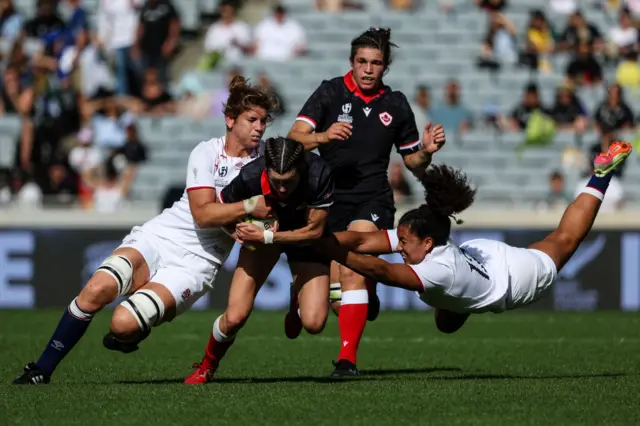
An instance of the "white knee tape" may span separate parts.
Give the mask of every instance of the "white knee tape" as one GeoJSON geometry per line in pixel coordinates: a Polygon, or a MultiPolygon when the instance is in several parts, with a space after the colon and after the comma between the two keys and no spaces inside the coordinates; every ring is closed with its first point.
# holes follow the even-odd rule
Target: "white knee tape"
{"type": "Polygon", "coordinates": [[[98,268],[97,271],[102,271],[107,273],[113,277],[116,281],[118,286],[118,294],[122,296],[127,294],[131,287],[133,272],[133,268],[131,262],[125,257],[117,255],[108,257],[98,268]]]}
{"type": "Polygon", "coordinates": [[[329,299],[331,303],[338,301],[341,301],[342,298],[341,283],[331,283],[330,286],[330,292],[329,299]]]}
{"type": "Polygon", "coordinates": [[[159,296],[154,291],[142,289],[136,292],[127,300],[122,302],[122,306],[126,308],[136,319],[141,330],[146,331],[152,327],[160,323],[164,315],[165,308],[163,303],[159,296]]]}

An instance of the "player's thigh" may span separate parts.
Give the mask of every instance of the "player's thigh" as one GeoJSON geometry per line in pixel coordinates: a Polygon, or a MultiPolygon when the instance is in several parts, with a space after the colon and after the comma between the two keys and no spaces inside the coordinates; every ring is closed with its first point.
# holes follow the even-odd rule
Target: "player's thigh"
{"type": "Polygon", "coordinates": [[[244,247],[241,248],[237,264],[233,276],[229,291],[228,305],[225,314],[225,320],[233,325],[242,324],[251,312],[256,295],[280,257],[281,252],[279,246],[275,245],[264,245],[258,244],[255,250],[250,250],[244,247]]]}
{"type": "Polygon", "coordinates": [[[294,278],[295,284],[300,290],[298,294],[298,300],[303,327],[311,334],[319,333],[323,330],[327,317],[329,305],[327,301],[329,297],[329,265],[310,261],[290,261],[291,272],[294,278]]]}
{"type": "Polygon", "coordinates": [[[548,254],[541,250],[539,245],[532,245],[531,248],[526,248],[508,247],[505,258],[509,273],[508,281],[509,285],[506,308],[511,309],[527,305],[539,299],[551,288],[557,277],[557,268],[555,262],[548,254]]]}
{"type": "Polygon", "coordinates": [[[152,237],[142,233],[135,229],[123,239],[123,243],[106,259],[102,263],[80,293],[77,301],[79,308],[91,312],[97,310],[116,299],[116,297],[131,294],[146,284],[157,268],[160,256],[158,247],[152,237]]]}

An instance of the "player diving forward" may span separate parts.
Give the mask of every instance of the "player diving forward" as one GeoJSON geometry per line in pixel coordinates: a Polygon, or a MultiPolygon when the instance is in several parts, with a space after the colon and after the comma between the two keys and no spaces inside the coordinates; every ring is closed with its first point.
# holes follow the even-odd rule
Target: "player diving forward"
{"type": "Polygon", "coordinates": [[[271,211],[262,196],[250,197],[243,201],[222,204],[218,202],[220,191],[237,175],[244,166],[259,156],[259,146],[272,112],[278,104],[271,95],[250,85],[241,77],[235,77],[229,86],[230,94],[224,109],[227,132],[225,136],[200,143],[191,153],[188,163],[185,194],[173,206],[139,227],[134,227],[118,248],[100,266],[82,290],[65,311],[47,346],[37,362],[28,364],[21,375],[14,380],[13,384],[35,384],[48,383],[55,368],[83,336],[95,314],[122,294],[131,296],[116,307],[113,314],[109,332],[102,341],[106,348],[127,353],[138,349],[138,344],[149,335],[152,327],[171,320],[189,308],[193,303],[210,289],[218,271],[235,243],[222,229],[223,225],[234,223],[249,213],[257,218],[267,218],[271,211]]]}
{"type": "Polygon", "coordinates": [[[391,286],[416,291],[423,302],[435,308],[436,328],[445,333],[455,332],[463,325],[471,313],[500,312],[525,306],[539,299],[554,283],[558,272],[570,258],[591,229],[612,176],[612,172],[628,157],[632,149],[630,143],[616,142],[594,160],[594,174],[580,195],[567,207],[557,228],[543,240],[534,243],[527,248],[514,247],[498,241],[483,239],[472,240],[458,246],[449,241],[452,216],[463,211],[473,203],[475,190],[470,187],[464,174],[447,166],[441,165],[429,168],[421,181],[426,189],[426,204],[403,215],[396,230],[363,233],[346,231],[316,242],[316,248],[330,258],[371,279],[378,280],[391,286]],[[406,264],[392,264],[360,253],[381,253],[400,252],[406,264]]]}
{"type": "Polygon", "coordinates": [[[196,369],[184,382],[188,384],[203,384],[212,380],[222,358],[233,343],[238,332],[246,322],[252,310],[255,297],[282,253],[286,253],[294,281],[294,286],[298,289],[299,309],[295,314],[299,317],[297,335],[303,327],[312,335],[323,331],[328,312],[329,284],[329,262],[322,262],[310,247],[295,244],[320,238],[324,235],[329,208],[333,203],[333,183],[329,168],[320,156],[304,150],[304,145],[293,140],[279,137],[267,139],[264,156],[243,168],[241,172],[219,195],[222,202],[236,202],[262,194],[278,218],[277,231],[264,230],[251,223],[239,223],[236,228],[236,235],[240,244],[253,243],[254,251],[242,247],[230,288],[228,305],[224,313],[215,320],[202,362],[195,365],[196,369]]]}

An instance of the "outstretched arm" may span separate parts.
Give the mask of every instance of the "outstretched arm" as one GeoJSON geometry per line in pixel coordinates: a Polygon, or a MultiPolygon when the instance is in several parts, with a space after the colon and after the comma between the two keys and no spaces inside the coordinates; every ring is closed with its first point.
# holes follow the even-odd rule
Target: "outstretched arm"
{"type": "Polygon", "coordinates": [[[392,264],[381,259],[351,252],[339,245],[333,239],[333,242],[325,241],[325,245],[322,249],[323,254],[354,271],[368,278],[387,285],[413,291],[424,292],[423,284],[414,271],[410,266],[403,264],[392,264]]]}
{"type": "Polygon", "coordinates": [[[365,232],[348,231],[335,233],[334,236],[342,247],[358,253],[369,254],[387,254],[395,251],[395,247],[393,247],[386,229],[381,231],[365,232]]]}

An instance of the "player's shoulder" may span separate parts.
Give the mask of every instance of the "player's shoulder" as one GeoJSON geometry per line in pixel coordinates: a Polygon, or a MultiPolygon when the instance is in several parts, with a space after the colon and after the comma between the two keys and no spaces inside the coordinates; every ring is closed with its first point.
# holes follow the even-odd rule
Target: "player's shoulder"
{"type": "Polygon", "coordinates": [[[330,171],[327,163],[321,156],[314,152],[310,151],[306,151],[304,154],[308,167],[311,173],[315,173],[319,174],[323,173],[327,173],[330,171]]]}
{"type": "Polygon", "coordinates": [[[401,108],[410,108],[408,99],[405,94],[401,91],[395,90],[388,86],[385,86],[385,90],[386,94],[385,98],[385,102],[391,105],[397,106],[401,108]]]}
{"type": "Polygon", "coordinates": [[[334,77],[336,78],[322,80],[318,87],[315,91],[325,94],[333,94],[337,93],[344,88],[344,77],[334,77]]]}

